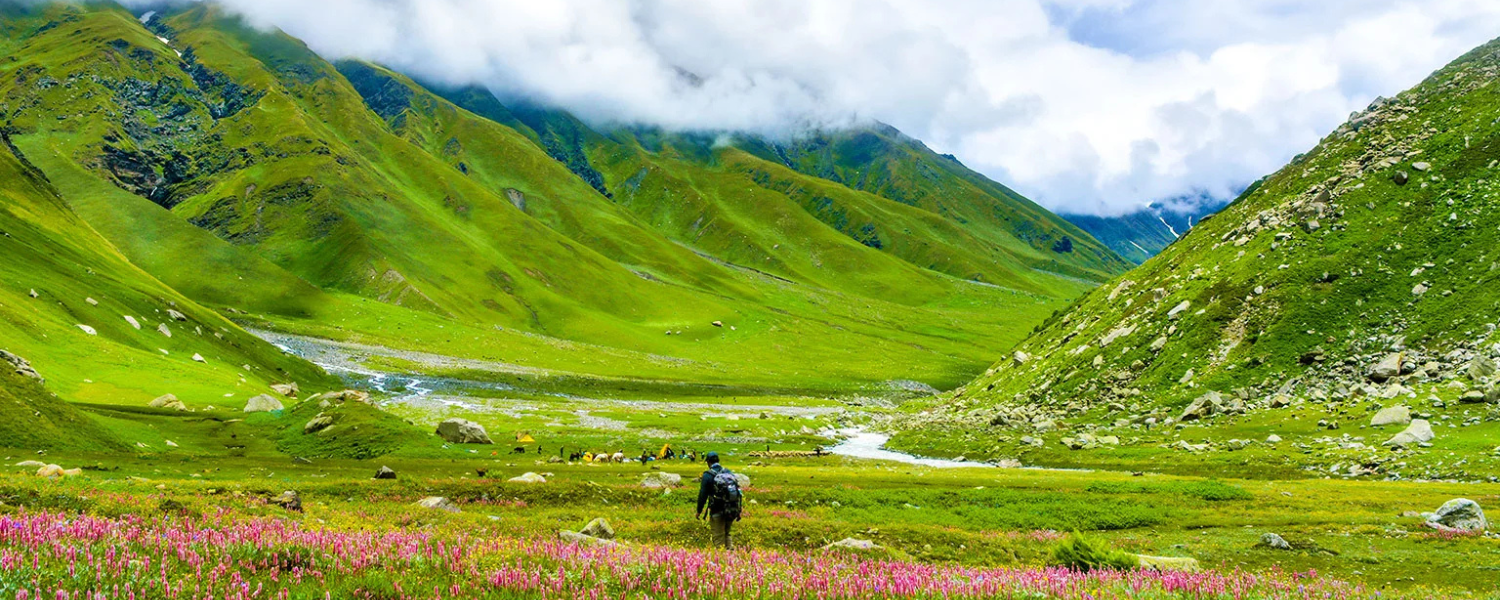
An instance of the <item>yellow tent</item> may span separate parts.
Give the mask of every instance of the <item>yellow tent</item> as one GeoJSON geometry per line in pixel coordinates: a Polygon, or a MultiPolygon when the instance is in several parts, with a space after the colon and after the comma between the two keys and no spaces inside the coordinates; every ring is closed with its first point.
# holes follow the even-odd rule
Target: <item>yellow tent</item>
{"type": "Polygon", "coordinates": [[[659,451],[656,456],[657,460],[662,460],[666,459],[667,454],[670,449],[669,444],[665,444],[659,451]]]}
{"type": "Polygon", "coordinates": [[[516,442],[519,443],[534,443],[537,441],[527,433],[523,432],[518,432],[515,434],[516,442]]]}

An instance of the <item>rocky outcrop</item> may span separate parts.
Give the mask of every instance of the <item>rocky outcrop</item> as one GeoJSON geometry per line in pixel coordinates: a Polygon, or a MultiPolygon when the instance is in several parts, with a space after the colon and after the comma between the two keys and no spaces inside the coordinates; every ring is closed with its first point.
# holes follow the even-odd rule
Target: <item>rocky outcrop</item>
{"type": "Polygon", "coordinates": [[[173,394],[166,394],[151,401],[148,406],[154,408],[160,408],[181,411],[187,411],[186,405],[182,402],[173,394]]]}
{"type": "Polygon", "coordinates": [[[449,443],[468,444],[493,444],[486,431],[481,425],[464,419],[452,418],[441,422],[437,428],[436,433],[449,443]]]}
{"type": "Polygon", "coordinates": [[[595,538],[607,540],[613,540],[616,535],[614,530],[607,520],[600,518],[595,518],[586,525],[579,533],[595,538]]]}
{"type": "Polygon", "coordinates": [[[1370,425],[1376,427],[1392,425],[1408,425],[1412,420],[1409,407],[1402,405],[1382,409],[1372,417],[1370,425]]]}
{"type": "Polygon", "coordinates": [[[1415,445],[1430,442],[1436,437],[1428,421],[1420,419],[1414,419],[1406,429],[1386,441],[1383,445],[1392,446],[1402,446],[1415,445]]]}
{"type": "Polygon", "coordinates": [[[1427,524],[1432,527],[1442,530],[1449,530],[1465,532],[1480,532],[1488,528],[1488,523],[1482,509],[1478,503],[1472,500],[1464,498],[1457,498],[1446,502],[1435,512],[1428,517],[1427,524]]]}
{"type": "Polygon", "coordinates": [[[268,395],[258,395],[250,399],[244,409],[246,413],[266,412],[279,411],[284,409],[284,405],[278,400],[268,395]]]}
{"type": "Polygon", "coordinates": [[[4,350],[0,350],[0,361],[10,366],[17,375],[37,380],[44,383],[45,381],[26,359],[4,350]]]}

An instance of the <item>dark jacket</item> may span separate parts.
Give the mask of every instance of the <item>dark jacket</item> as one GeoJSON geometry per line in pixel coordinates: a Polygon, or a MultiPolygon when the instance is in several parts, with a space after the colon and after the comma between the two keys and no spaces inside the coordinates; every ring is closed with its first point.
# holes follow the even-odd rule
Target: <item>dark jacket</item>
{"type": "Polygon", "coordinates": [[[710,516],[722,516],[724,508],[722,502],[714,497],[714,477],[725,469],[721,464],[715,463],[700,476],[700,489],[697,502],[697,510],[695,514],[702,514],[706,503],[708,507],[710,516]]]}

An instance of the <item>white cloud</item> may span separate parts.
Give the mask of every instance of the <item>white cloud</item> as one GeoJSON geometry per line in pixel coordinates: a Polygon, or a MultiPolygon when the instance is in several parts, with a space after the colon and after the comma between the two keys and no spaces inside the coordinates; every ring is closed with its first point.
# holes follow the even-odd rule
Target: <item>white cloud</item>
{"type": "Polygon", "coordinates": [[[422,77],[452,83],[475,82],[560,105],[594,121],[647,123],[669,127],[785,132],[872,119],[885,121],[1059,211],[1117,213],[1154,201],[1202,191],[1223,197],[1306,149],[1375,96],[1396,94],[1458,55],[1500,33],[1500,3],[1487,0],[965,0],[930,2],[915,0],[638,0],[607,2],[583,0],[221,0],[257,25],[281,28],[330,58],[351,56],[374,60],[422,77]],[[682,69],[702,79],[696,84],[680,75],[682,69]]]}

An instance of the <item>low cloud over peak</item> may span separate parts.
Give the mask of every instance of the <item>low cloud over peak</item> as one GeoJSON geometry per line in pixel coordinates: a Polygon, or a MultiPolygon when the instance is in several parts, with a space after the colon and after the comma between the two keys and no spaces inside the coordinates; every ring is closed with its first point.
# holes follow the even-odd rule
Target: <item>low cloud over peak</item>
{"type": "Polygon", "coordinates": [[[777,134],[877,120],[886,122],[1060,212],[1118,214],[1158,200],[1193,195],[1227,196],[1301,152],[1377,95],[1393,95],[1472,47],[1500,34],[1500,3],[1478,0],[1329,0],[1311,3],[1286,0],[969,0],[935,3],[912,0],[632,0],[619,2],[475,0],[219,0],[257,26],[281,28],[328,58],[354,57],[377,61],[431,81],[476,84],[562,106],[591,121],[648,124],[677,129],[742,130],[777,134]]]}

